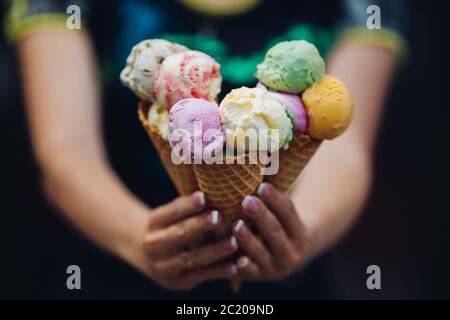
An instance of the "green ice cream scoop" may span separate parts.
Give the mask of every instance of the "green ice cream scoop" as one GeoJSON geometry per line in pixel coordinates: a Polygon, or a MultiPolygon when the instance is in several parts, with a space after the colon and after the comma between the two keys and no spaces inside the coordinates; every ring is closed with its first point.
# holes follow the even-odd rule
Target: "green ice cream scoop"
{"type": "Polygon", "coordinates": [[[298,94],[302,92],[313,84],[319,82],[324,75],[325,71],[325,63],[316,47],[312,44],[303,40],[297,40],[295,41],[286,41],[278,43],[267,52],[263,62],[257,66],[257,72],[256,76],[258,80],[268,87],[274,90],[298,94]]]}

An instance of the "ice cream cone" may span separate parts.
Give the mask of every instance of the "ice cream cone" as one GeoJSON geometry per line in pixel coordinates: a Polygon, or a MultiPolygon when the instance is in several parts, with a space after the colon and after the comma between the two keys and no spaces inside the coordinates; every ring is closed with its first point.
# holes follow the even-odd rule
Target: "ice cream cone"
{"type": "Polygon", "coordinates": [[[198,184],[193,169],[192,164],[180,164],[178,165],[173,162],[171,158],[171,148],[168,142],[163,139],[159,133],[158,129],[148,123],[147,118],[148,111],[150,106],[148,102],[141,101],[139,104],[138,111],[139,119],[146,130],[150,138],[158,152],[161,160],[170,177],[176,188],[181,195],[188,195],[198,190],[199,190],[198,184]]]}
{"type": "Polygon", "coordinates": [[[306,135],[298,132],[294,134],[294,138],[289,144],[288,150],[280,150],[279,157],[279,172],[275,175],[265,175],[264,180],[272,185],[282,192],[287,192],[291,188],[295,181],[314,154],[320,145],[322,141],[315,140],[306,135]]]}
{"type": "MultiPolygon", "coordinates": [[[[232,233],[232,225],[236,220],[241,219],[245,220],[242,211],[241,203],[245,196],[253,194],[262,181],[261,169],[259,164],[255,164],[249,163],[247,158],[245,164],[240,164],[236,163],[237,159],[234,159],[234,164],[194,164],[194,169],[200,189],[205,193],[208,203],[212,208],[216,208],[221,212],[222,218],[221,226],[214,232],[219,239],[232,233]]],[[[237,278],[233,278],[230,282],[233,291],[237,293],[240,289],[240,283],[237,278]]]]}

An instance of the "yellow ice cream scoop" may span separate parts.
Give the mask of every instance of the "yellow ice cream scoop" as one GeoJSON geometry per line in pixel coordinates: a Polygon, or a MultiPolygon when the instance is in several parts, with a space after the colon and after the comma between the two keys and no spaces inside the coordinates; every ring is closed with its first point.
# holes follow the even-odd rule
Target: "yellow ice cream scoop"
{"type": "Polygon", "coordinates": [[[351,95],[345,85],[341,81],[331,76],[327,75],[322,78],[320,82],[306,89],[302,96],[302,100],[308,113],[309,119],[308,134],[313,138],[320,140],[326,139],[331,140],[342,134],[347,128],[353,119],[354,111],[353,103],[351,95]]]}
{"type": "Polygon", "coordinates": [[[273,152],[278,150],[286,144],[292,137],[292,123],[286,112],[286,108],[272,95],[266,89],[241,87],[233,90],[225,96],[219,107],[221,115],[223,127],[226,135],[226,141],[229,146],[235,146],[236,150],[255,152],[259,150],[269,150],[273,152]],[[239,141],[244,142],[247,135],[249,136],[249,143],[239,143],[239,141]],[[255,135],[256,139],[250,139],[251,134],[255,135]]]}

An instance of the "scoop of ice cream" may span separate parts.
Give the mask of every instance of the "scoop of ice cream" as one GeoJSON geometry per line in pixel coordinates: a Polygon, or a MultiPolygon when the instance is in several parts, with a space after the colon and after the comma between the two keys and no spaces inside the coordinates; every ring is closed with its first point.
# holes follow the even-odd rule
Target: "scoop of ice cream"
{"type": "Polygon", "coordinates": [[[154,95],[153,91],[154,83],[162,62],[170,55],[188,50],[186,47],[160,39],[153,39],[151,40],[144,40],[133,47],[131,52],[126,61],[126,67],[121,71],[120,78],[123,84],[129,88],[139,97],[145,101],[154,101],[154,95]]]}
{"type": "Polygon", "coordinates": [[[162,138],[166,141],[168,140],[168,129],[169,113],[166,108],[162,106],[157,103],[154,103],[150,108],[148,114],[148,120],[149,124],[155,127],[158,131],[162,138]]]}
{"type": "Polygon", "coordinates": [[[264,150],[275,151],[281,148],[292,134],[292,125],[285,108],[278,100],[265,89],[241,87],[233,90],[224,98],[219,107],[221,112],[222,121],[226,135],[227,145],[234,145],[237,150],[241,152],[255,152],[259,150],[264,150]],[[250,141],[244,143],[243,137],[248,136],[250,140],[252,136],[252,130],[256,135],[257,141],[250,141]]]}
{"type": "Polygon", "coordinates": [[[198,159],[217,154],[223,149],[224,143],[224,138],[219,109],[217,104],[203,99],[189,98],[178,101],[170,110],[169,117],[169,142],[173,149],[176,147],[186,152],[198,159]]]}
{"type": "MultiPolygon", "coordinates": [[[[308,119],[306,111],[302,102],[299,96],[295,94],[286,93],[282,92],[271,91],[267,91],[274,96],[281,104],[285,106],[287,111],[292,119],[293,126],[293,130],[298,132],[305,133],[307,129],[308,125],[308,119]]],[[[261,88],[267,90],[267,89],[262,83],[258,83],[256,88],[261,88]]]]}
{"type": "Polygon", "coordinates": [[[300,93],[313,84],[319,82],[325,73],[325,63],[316,47],[310,43],[303,40],[297,41],[287,41],[278,43],[267,52],[263,62],[257,66],[257,72],[256,77],[265,85],[271,89],[279,91],[283,91],[291,93],[300,93]]]}
{"type": "Polygon", "coordinates": [[[214,101],[220,92],[222,79],[220,73],[220,65],[211,57],[201,52],[195,51],[189,51],[173,55],[168,58],[162,63],[161,68],[155,83],[154,90],[157,98],[160,104],[165,106],[169,109],[177,102],[182,99],[191,98],[199,98],[207,100],[214,101]]]}
{"type": "Polygon", "coordinates": [[[345,131],[353,119],[354,111],[353,103],[351,95],[344,84],[334,77],[325,75],[319,83],[312,86],[303,93],[302,98],[309,116],[309,123],[308,134],[312,137],[319,140],[328,139],[334,139],[345,131]]]}

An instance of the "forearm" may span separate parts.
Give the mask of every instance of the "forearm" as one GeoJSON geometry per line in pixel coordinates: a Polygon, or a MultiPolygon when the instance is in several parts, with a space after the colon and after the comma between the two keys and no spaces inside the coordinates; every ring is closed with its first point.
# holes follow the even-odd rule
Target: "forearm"
{"type": "Polygon", "coordinates": [[[353,46],[344,44],[337,47],[328,61],[328,73],[334,75],[345,83],[352,94],[355,106],[355,119],[347,132],[342,136],[331,142],[324,142],[302,175],[300,181],[292,193],[292,197],[301,217],[311,232],[311,241],[310,256],[316,256],[335,244],[346,232],[356,220],[369,193],[372,170],[373,148],[377,130],[382,112],[383,101],[395,67],[396,59],[395,55],[385,49],[367,46],[353,46]]]}
{"type": "Polygon", "coordinates": [[[357,218],[368,194],[371,178],[371,158],[361,155],[361,151],[347,144],[343,137],[343,140],[323,143],[310,163],[303,173],[299,182],[292,193],[292,199],[300,216],[310,233],[310,247],[308,251],[308,258],[312,258],[320,254],[335,244],[349,229],[357,218]]]}
{"type": "Polygon", "coordinates": [[[109,166],[103,149],[100,120],[100,103],[93,55],[89,40],[85,35],[78,33],[56,32],[36,34],[21,41],[19,48],[30,131],[36,157],[41,169],[47,193],[50,199],[60,208],[62,213],[89,237],[104,248],[117,254],[122,254],[123,247],[132,235],[127,230],[144,230],[145,224],[139,229],[129,228],[131,224],[139,225],[145,218],[145,207],[126,190],[109,166]]]}
{"type": "Polygon", "coordinates": [[[68,146],[54,153],[52,159],[46,162],[43,171],[44,186],[46,194],[51,202],[57,206],[67,219],[71,222],[89,238],[103,248],[114,254],[124,257],[128,254],[127,250],[140,241],[146,227],[148,209],[126,189],[108,164],[92,157],[84,151],[72,146],[68,146]],[[141,233],[135,232],[141,229],[141,233]],[[132,234],[130,230],[136,231],[132,234]]]}

